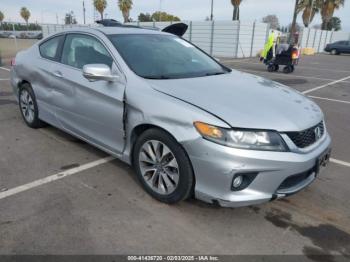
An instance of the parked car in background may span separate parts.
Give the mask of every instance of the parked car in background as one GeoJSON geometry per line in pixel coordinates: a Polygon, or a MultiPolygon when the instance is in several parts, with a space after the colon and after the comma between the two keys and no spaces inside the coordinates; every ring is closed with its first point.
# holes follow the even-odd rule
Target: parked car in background
{"type": "Polygon", "coordinates": [[[173,33],[184,32],[182,25],[168,28],[173,34],[132,27],[121,27],[74,28],[48,37],[24,51],[19,52],[11,65],[11,82],[24,121],[29,127],[38,128],[46,122],[79,138],[134,166],[137,176],[145,190],[155,198],[166,203],[175,203],[192,196],[207,202],[233,207],[257,204],[294,194],[312,183],[329,160],[331,139],[327,131],[322,111],[313,101],[291,88],[270,80],[228,68],[189,42],[173,33]]]}
{"type": "Polygon", "coordinates": [[[0,38],[6,38],[15,39],[13,38],[22,39],[36,39],[41,40],[43,37],[43,35],[41,31],[27,31],[29,32],[21,31],[0,31],[0,38]]]}
{"type": "Polygon", "coordinates": [[[37,39],[39,40],[43,38],[43,34],[40,32],[22,32],[21,34],[20,32],[19,38],[24,39],[37,39]]]}
{"type": "Polygon", "coordinates": [[[9,38],[9,36],[13,33],[5,31],[1,31],[0,34],[0,38],[9,38]]]}
{"type": "Polygon", "coordinates": [[[338,55],[342,53],[350,53],[350,41],[339,41],[329,44],[325,47],[325,51],[328,52],[329,52],[333,55],[338,55]]]}

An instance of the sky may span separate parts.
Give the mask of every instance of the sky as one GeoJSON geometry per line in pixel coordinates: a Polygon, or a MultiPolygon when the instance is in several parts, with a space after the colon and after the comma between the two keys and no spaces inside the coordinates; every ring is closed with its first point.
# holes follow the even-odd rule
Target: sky
{"type": "MultiPolygon", "coordinates": [[[[29,21],[33,22],[56,23],[56,15],[57,15],[59,23],[63,23],[65,13],[73,10],[79,23],[83,23],[82,0],[0,0],[0,9],[5,15],[5,21],[22,21],[19,13],[20,7],[25,6],[30,10],[32,15],[29,21]]],[[[134,4],[131,13],[131,17],[136,20],[140,12],[147,12],[152,13],[161,9],[161,10],[178,16],[183,20],[203,21],[210,13],[211,0],[133,0],[134,4]]],[[[240,12],[242,21],[261,21],[262,17],[271,14],[277,14],[281,25],[287,25],[291,22],[295,0],[243,0],[241,5],[240,12]]],[[[232,6],[230,0],[214,0],[214,20],[232,20],[232,6]]],[[[343,30],[350,31],[350,0],[346,0],[343,9],[335,11],[335,16],[341,17],[343,30]]],[[[107,0],[108,6],[106,10],[107,18],[111,18],[122,21],[122,15],[117,6],[117,0],[107,0]]],[[[94,15],[92,0],[85,0],[86,10],[86,17],[87,23],[93,23],[94,15]]],[[[316,15],[312,25],[321,23],[320,15],[316,15]]],[[[302,23],[300,15],[298,21],[301,25],[302,23]]]]}

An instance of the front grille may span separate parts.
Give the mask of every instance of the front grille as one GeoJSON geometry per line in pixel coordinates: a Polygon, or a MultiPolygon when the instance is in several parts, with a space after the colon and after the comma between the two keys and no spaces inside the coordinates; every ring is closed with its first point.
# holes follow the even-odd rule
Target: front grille
{"type": "Polygon", "coordinates": [[[295,175],[293,175],[285,179],[281,184],[278,189],[279,190],[288,189],[297,185],[308,178],[308,177],[314,173],[314,168],[311,169],[305,172],[295,175]]]}
{"type": "Polygon", "coordinates": [[[298,148],[304,148],[309,146],[313,144],[323,136],[324,132],[324,124],[322,120],[319,124],[303,131],[299,132],[285,132],[288,136],[298,148]],[[316,133],[316,130],[318,127],[319,133],[317,137],[316,133]]]}

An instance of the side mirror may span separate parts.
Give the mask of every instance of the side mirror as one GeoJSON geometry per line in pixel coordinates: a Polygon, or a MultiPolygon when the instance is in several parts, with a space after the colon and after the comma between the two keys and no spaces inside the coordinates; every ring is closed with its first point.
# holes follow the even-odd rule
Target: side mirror
{"type": "Polygon", "coordinates": [[[83,67],[83,76],[90,81],[96,81],[101,80],[103,81],[114,82],[118,81],[120,77],[117,75],[113,75],[111,71],[110,67],[104,64],[88,64],[83,67]]]}

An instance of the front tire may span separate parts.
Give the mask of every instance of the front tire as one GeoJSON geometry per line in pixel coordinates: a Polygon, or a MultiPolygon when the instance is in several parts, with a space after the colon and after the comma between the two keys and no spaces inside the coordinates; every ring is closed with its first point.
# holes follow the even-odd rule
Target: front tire
{"type": "Polygon", "coordinates": [[[190,197],[194,181],[194,177],[190,161],[185,151],[174,138],[164,131],[157,129],[149,129],[142,134],[136,141],[133,152],[133,164],[139,180],[144,188],[151,196],[160,201],[169,204],[177,203],[190,197]]]}
{"type": "Polygon", "coordinates": [[[332,54],[330,55],[339,55],[339,53],[337,49],[332,49],[330,53],[332,54]]]}
{"type": "Polygon", "coordinates": [[[19,105],[20,111],[24,121],[29,127],[34,128],[39,128],[44,126],[45,125],[39,118],[39,113],[35,95],[30,85],[26,83],[22,85],[21,86],[19,90],[19,105]]]}

